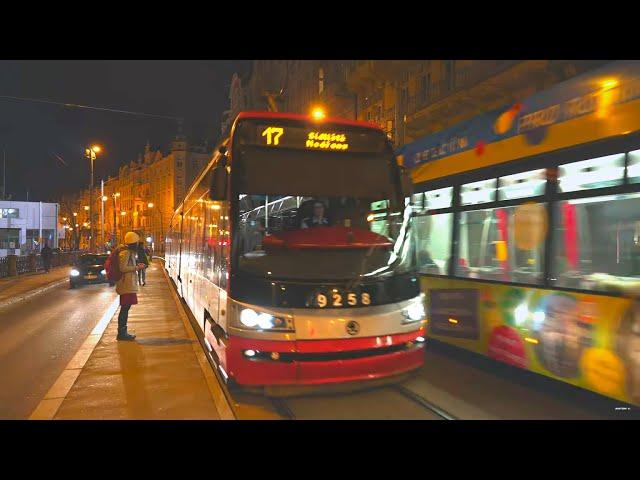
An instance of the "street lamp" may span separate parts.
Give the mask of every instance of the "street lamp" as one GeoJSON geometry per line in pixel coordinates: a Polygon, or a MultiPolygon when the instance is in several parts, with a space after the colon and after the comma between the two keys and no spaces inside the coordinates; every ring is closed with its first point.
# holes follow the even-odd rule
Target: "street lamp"
{"type": "MultiPolygon", "coordinates": [[[[89,211],[90,220],[92,220],[93,214],[92,216],[93,201],[94,179],[94,161],[97,156],[97,154],[101,152],[101,147],[97,145],[93,145],[85,149],[85,157],[89,159],[91,164],[91,177],[89,211]]],[[[92,253],[95,249],[95,242],[93,228],[93,222],[91,222],[90,243],[90,250],[92,253]]]]}

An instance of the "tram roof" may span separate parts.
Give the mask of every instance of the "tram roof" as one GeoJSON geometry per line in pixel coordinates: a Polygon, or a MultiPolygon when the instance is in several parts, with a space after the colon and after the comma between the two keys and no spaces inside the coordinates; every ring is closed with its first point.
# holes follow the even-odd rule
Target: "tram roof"
{"type": "Polygon", "coordinates": [[[362,128],[368,128],[383,131],[380,127],[374,123],[362,121],[357,121],[336,117],[327,118],[320,120],[314,119],[311,115],[283,112],[257,111],[246,111],[238,114],[236,121],[247,119],[270,119],[293,120],[307,123],[322,124],[334,124],[359,127],[362,128]]]}

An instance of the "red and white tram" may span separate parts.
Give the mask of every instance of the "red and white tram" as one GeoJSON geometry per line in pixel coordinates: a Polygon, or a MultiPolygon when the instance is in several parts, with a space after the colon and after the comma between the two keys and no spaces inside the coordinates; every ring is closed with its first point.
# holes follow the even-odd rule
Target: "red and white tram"
{"type": "Polygon", "coordinates": [[[295,386],[378,379],[406,372],[423,365],[425,311],[415,270],[415,253],[411,227],[410,180],[398,165],[384,131],[371,124],[338,119],[318,120],[310,116],[264,112],[243,112],[236,119],[229,138],[222,143],[173,216],[167,236],[166,269],[202,329],[205,346],[224,379],[242,386],[262,387],[278,385],[295,386]]]}

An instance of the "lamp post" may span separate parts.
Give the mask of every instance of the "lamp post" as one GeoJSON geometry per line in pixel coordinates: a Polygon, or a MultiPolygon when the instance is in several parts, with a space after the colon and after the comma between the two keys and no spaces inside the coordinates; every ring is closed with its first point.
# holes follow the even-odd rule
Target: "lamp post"
{"type": "Polygon", "coordinates": [[[94,161],[101,150],[100,146],[94,145],[85,149],[85,156],[90,160],[91,168],[91,174],[90,197],[89,205],[90,231],[90,243],[89,248],[92,253],[95,249],[94,227],[93,216],[93,201],[94,179],[94,161]]]}
{"type": "Polygon", "coordinates": [[[77,212],[73,212],[73,225],[75,225],[76,229],[75,231],[74,229],[74,235],[73,246],[74,250],[78,250],[79,244],[78,237],[78,233],[77,229],[78,225],[76,222],[77,222],[77,212]]]}
{"type": "Polygon", "coordinates": [[[116,200],[120,195],[120,193],[114,193],[111,195],[113,199],[113,233],[114,245],[112,245],[112,247],[116,247],[118,243],[117,240],[117,217],[116,200]]]}
{"type": "Polygon", "coordinates": [[[160,208],[155,206],[154,202],[149,202],[148,204],[148,208],[150,209],[157,208],[158,212],[160,216],[160,236],[162,248],[161,250],[163,255],[164,253],[164,247],[163,226],[163,216],[162,212],[160,208]]]}
{"type": "MultiPolygon", "coordinates": [[[[85,221],[82,225],[84,233],[87,238],[86,239],[86,243],[84,244],[85,248],[90,248],[90,237],[91,233],[89,230],[91,208],[88,204],[84,206],[85,214],[85,221]]],[[[82,240],[82,232],[81,234],[81,242],[82,240]]]]}
{"type": "Polygon", "coordinates": [[[123,238],[122,229],[123,222],[124,224],[125,222],[125,217],[127,213],[124,209],[120,213],[121,216],[120,229],[121,230],[120,237],[123,238]]]}

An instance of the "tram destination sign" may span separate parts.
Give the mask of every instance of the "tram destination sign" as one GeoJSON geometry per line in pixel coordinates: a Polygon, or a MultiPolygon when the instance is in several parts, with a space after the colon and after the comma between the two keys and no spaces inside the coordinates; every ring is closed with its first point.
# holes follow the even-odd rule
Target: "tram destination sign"
{"type": "Polygon", "coordinates": [[[277,149],[293,149],[311,151],[362,153],[382,153],[388,151],[386,139],[383,133],[374,129],[368,130],[360,128],[350,128],[345,125],[295,126],[273,123],[261,123],[252,128],[244,128],[239,137],[241,144],[277,149]]]}

